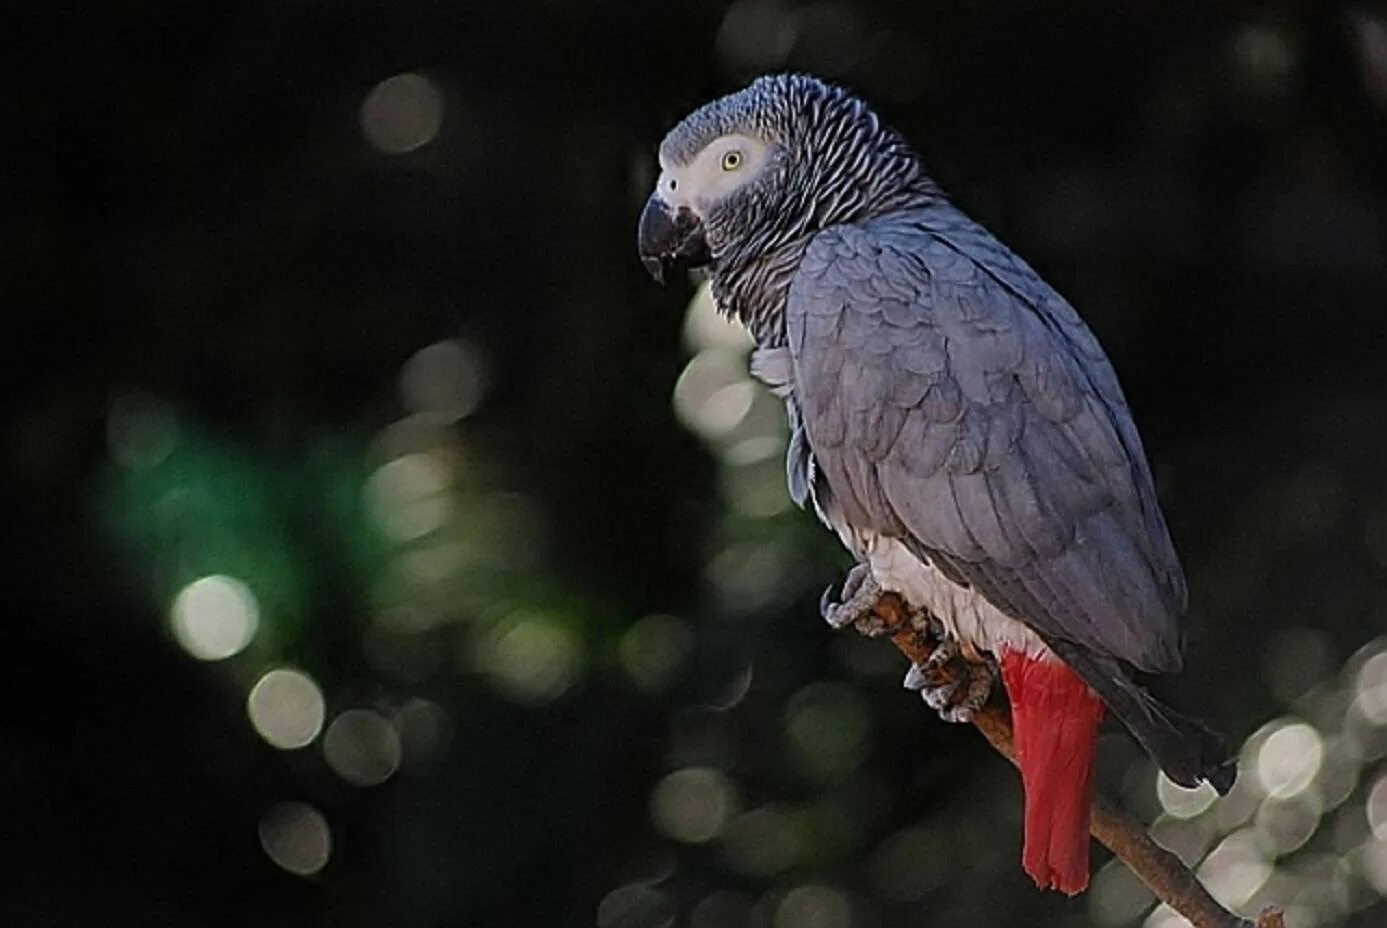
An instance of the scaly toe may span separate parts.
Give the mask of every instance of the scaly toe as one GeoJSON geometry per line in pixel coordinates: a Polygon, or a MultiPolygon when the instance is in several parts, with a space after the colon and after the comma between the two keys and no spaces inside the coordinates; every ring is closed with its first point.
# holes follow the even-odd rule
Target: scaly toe
{"type": "Polygon", "coordinates": [[[995,664],[989,658],[981,661],[965,659],[957,642],[947,639],[938,639],[934,649],[925,660],[911,665],[902,684],[906,687],[919,692],[923,701],[938,713],[943,720],[949,722],[971,722],[988,700],[998,676],[995,664]]]}
{"type": "Polygon", "coordinates": [[[976,710],[966,705],[961,704],[956,706],[948,706],[938,711],[941,719],[946,722],[955,723],[971,723],[975,716],[976,710]]]}
{"type": "Polygon", "coordinates": [[[990,660],[979,663],[969,663],[968,668],[968,677],[964,697],[958,704],[959,710],[968,710],[970,715],[983,707],[989,699],[997,678],[996,666],[990,660]]]}
{"type": "Polygon", "coordinates": [[[873,611],[868,611],[865,615],[857,620],[854,624],[855,629],[864,636],[873,638],[892,633],[898,629],[873,611]]]}
{"type": "Polygon", "coordinates": [[[936,639],[935,646],[926,660],[921,666],[923,672],[937,674],[959,655],[959,648],[957,643],[949,639],[943,637],[936,639]]]}
{"type": "Polygon", "coordinates": [[[972,722],[976,715],[988,701],[997,678],[997,670],[991,660],[980,662],[958,661],[955,665],[961,674],[957,679],[957,687],[950,697],[948,705],[938,709],[941,718],[946,721],[960,723],[972,722]]]}
{"type": "Polygon", "coordinates": [[[961,689],[961,681],[955,680],[936,686],[925,686],[920,689],[921,698],[928,706],[943,715],[946,710],[952,708],[953,701],[961,689]]]}
{"type": "Polygon", "coordinates": [[[871,572],[870,565],[857,563],[849,573],[844,583],[840,601],[835,603],[832,598],[832,587],[827,588],[820,599],[820,611],[824,620],[834,628],[839,629],[869,617],[881,594],[881,590],[871,572]]]}

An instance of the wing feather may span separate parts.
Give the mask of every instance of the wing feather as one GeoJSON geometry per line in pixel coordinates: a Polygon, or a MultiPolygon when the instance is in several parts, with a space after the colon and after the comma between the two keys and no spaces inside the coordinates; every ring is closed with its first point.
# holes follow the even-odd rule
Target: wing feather
{"type": "Polygon", "coordinates": [[[1155,672],[1178,669],[1185,585],[1163,521],[1138,437],[1111,367],[1080,317],[1023,264],[958,212],[942,207],[927,213],[899,214],[859,226],[835,226],[818,233],[790,290],[786,320],[803,433],[844,518],[855,527],[900,537],[952,577],[975,587],[997,607],[1042,633],[1155,672]]]}

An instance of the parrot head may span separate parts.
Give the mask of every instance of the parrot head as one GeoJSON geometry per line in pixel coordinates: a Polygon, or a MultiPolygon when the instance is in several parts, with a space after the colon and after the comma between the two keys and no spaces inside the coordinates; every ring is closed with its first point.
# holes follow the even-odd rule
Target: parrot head
{"type": "Polygon", "coordinates": [[[638,230],[639,255],[646,268],[660,282],[670,268],[712,266],[766,254],[829,225],[864,217],[905,191],[932,187],[910,147],[860,100],[845,91],[805,75],[776,75],[759,78],[743,89],[698,108],[668,132],[659,149],[660,177],[641,214],[638,230]]]}
{"type": "MultiPolygon", "coordinates": [[[[660,172],[657,183],[642,212],[638,228],[638,241],[642,263],[656,280],[663,283],[664,275],[671,267],[701,267],[712,262],[715,251],[708,235],[728,225],[720,219],[732,212],[745,209],[778,154],[775,144],[749,127],[713,135],[711,127],[700,134],[701,147],[691,154],[666,143],[660,154],[660,172]]],[[[670,137],[686,126],[682,123],[670,137]]]]}

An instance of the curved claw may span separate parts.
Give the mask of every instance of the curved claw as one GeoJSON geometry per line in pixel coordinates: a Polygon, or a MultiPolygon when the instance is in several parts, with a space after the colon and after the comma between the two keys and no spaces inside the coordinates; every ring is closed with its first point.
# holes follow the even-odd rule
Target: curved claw
{"type": "Polygon", "coordinates": [[[824,590],[819,599],[819,611],[822,618],[826,621],[832,624],[831,614],[837,606],[834,596],[834,584],[829,584],[824,590]]]}
{"type": "Polygon", "coordinates": [[[838,602],[834,602],[832,584],[821,595],[819,604],[821,616],[836,630],[869,617],[881,594],[880,589],[871,573],[870,565],[858,563],[849,573],[843,583],[838,602]]]}
{"type": "Polygon", "coordinates": [[[979,663],[963,659],[955,642],[942,639],[926,660],[911,665],[904,680],[905,687],[919,692],[924,702],[937,712],[945,722],[970,722],[988,699],[997,677],[995,666],[989,661],[979,663]]]}
{"type": "Polygon", "coordinates": [[[943,676],[941,670],[948,658],[935,659],[946,653],[942,645],[931,654],[930,658],[921,663],[912,663],[903,682],[904,687],[918,692],[925,703],[941,713],[949,707],[962,686],[963,680],[943,676]]]}
{"type": "Polygon", "coordinates": [[[903,687],[910,690],[918,691],[930,685],[934,679],[934,675],[925,669],[924,665],[912,662],[903,681],[903,687]]]}

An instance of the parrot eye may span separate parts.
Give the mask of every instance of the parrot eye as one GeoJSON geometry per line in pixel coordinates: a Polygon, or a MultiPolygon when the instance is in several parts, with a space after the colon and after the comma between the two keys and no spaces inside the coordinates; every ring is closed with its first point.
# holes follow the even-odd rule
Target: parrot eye
{"type": "Polygon", "coordinates": [[[721,166],[724,171],[733,171],[740,167],[742,162],[742,155],[740,151],[733,150],[725,153],[722,158],[721,166]]]}

